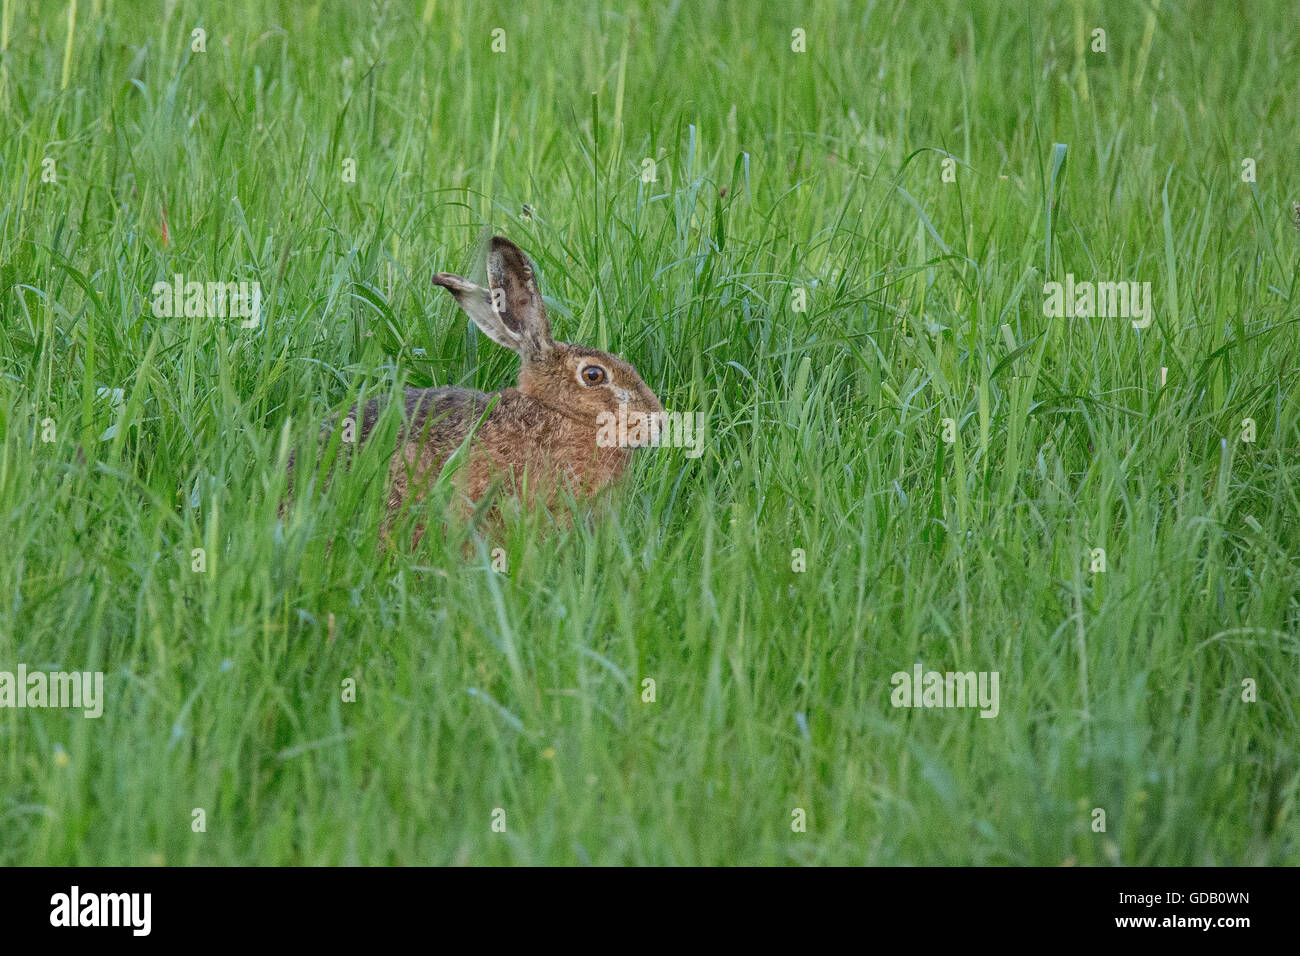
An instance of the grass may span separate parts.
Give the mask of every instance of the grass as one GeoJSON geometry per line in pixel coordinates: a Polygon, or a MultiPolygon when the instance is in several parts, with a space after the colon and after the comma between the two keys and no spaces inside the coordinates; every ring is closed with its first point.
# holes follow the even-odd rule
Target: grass
{"type": "Polygon", "coordinates": [[[54,864],[1294,864],[1300,861],[1300,364],[1300,233],[1291,227],[1300,53],[1288,2],[957,3],[498,3],[77,2],[0,4],[0,669],[102,670],[105,713],[0,708],[0,863],[54,864]],[[472,329],[429,274],[468,270],[490,230],[511,236],[536,259],[558,338],[615,350],[633,362],[669,409],[707,414],[705,453],[645,452],[609,511],[571,526],[536,515],[510,527],[504,573],[493,570],[489,541],[429,533],[415,549],[378,550],[385,463],[379,452],[277,518],[289,450],[312,456],[319,422],[361,396],[447,382],[490,390],[512,384],[517,361],[472,329]],[[262,323],[153,315],[149,290],[178,272],[195,281],[260,281],[262,323]],[[925,669],[999,672],[1000,713],[891,707],[891,674],[925,669]],[[1150,281],[1154,322],[1043,316],[1044,281],[1150,281]]]}

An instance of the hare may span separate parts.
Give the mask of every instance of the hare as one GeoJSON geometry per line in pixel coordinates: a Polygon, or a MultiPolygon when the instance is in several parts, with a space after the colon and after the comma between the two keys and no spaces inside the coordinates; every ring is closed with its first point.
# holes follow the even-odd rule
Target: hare
{"type": "MultiPolygon", "coordinates": [[[[432,281],[450,292],[460,307],[491,340],[518,353],[521,363],[517,386],[490,395],[466,388],[405,389],[404,422],[388,472],[388,524],[405,505],[419,501],[453,454],[466,443],[464,458],[451,480],[467,511],[495,486],[524,505],[553,505],[562,489],[579,498],[589,498],[618,479],[629,465],[635,448],[599,440],[612,415],[647,423],[662,420],[663,406],[632,365],[609,353],[553,340],[532,262],[513,242],[499,236],[491,239],[487,259],[488,289],[450,273],[435,274],[432,281]]],[[[382,399],[375,399],[350,412],[358,442],[365,442],[380,415],[382,399]]]]}

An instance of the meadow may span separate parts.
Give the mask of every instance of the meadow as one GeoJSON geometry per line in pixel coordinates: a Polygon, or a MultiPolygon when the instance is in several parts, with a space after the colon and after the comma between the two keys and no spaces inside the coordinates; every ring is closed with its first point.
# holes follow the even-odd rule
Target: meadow
{"type": "MultiPolygon", "coordinates": [[[[698,864],[1293,865],[1300,862],[1300,233],[1297,229],[1300,53],[1292,3],[1155,0],[557,3],[234,0],[0,0],[0,670],[103,672],[103,713],[0,706],[0,864],[698,864]],[[632,362],[669,410],[705,415],[703,451],[648,449],[604,509],[517,517],[500,543],[460,525],[403,547],[380,547],[387,454],[381,447],[281,506],[291,450],[323,471],[339,451],[317,429],[356,400],[445,383],[492,390],[513,385],[518,359],[477,332],[429,275],[472,272],[488,235],[508,235],[536,261],[556,338],[612,350],[632,362]],[[894,675],[924,671],[998,674],[998,710],[893,706],[894,675]],[[1151,318],[1045,314],[1046,282],[1148,283],[1151,318]],[[155,285],[256,282],[256,320],[155,308],[155,285]]],[[[430,515],[450,506],[441,486],[421,506],[430,515]]]]}

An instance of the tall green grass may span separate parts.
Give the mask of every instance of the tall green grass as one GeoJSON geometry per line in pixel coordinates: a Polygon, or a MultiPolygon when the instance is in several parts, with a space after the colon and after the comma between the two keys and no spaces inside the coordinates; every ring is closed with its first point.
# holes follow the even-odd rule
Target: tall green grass
{"type": "Polygon", "coordinates": [[[0,709],[0,863],[461,863],[1278,864],[1299,862],[1298,232],[1291,227],[1300,53],[1288,3],[817,3],[455,3],[103,2],[3,3],[0,26],[0,666],[105,672],[106,712],[0,709]],[[413,385],[508,386],[517,360],[476,333],[428,275],[469,269],[486,232],[509,234],[537,261],[558,338],[615,350],[634,363],[668,408],[708,414],[706,453],[646,452],[609,510],[577,523],[534,515],[508,530],[502,574],[482,537],[429,533],[416,548],[379,549],[385,463],[381,448],[278,514],[290,449],[315,458],[319,422],[358,399],[413,385]],[[1000,672],[1000,714],[892,708],[890,676],[920,661],[926,669],[1000,672]],[[260,328],[209,318],[155,318],[149,290],[178,272],[195,281],[260,281],[265,296],[260,328]],[[1044,318],[1042,283],[1064,277],[1151,282],[1155,322],[1044,318]]]}

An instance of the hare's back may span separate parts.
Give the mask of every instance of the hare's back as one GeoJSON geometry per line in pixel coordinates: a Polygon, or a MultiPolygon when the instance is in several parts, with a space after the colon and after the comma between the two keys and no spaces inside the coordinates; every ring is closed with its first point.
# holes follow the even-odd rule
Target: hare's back
{"type": "MultiPolygon", "coordinates": [[[[434,443],[446,441],[457,443],[464,438],[488,406],[489,396],[477,390],[453,387],[439,387],[426,389],[406,388],[404,395],[404,431],[408,436],[419,435],[434,443]]],[[[375,398],[366,403],[358,423],[361,441],[365,441],[373,429],[387,402],[387,398],[375,398]]]]}

